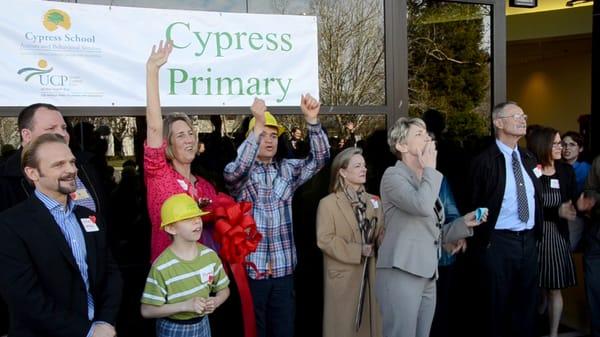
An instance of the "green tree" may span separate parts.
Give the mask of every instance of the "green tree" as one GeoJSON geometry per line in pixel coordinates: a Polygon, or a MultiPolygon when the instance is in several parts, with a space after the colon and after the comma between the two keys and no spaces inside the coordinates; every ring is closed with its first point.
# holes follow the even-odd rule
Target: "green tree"
{"type": "Polygon", "coordinates": [[[449,134],[458,139],[470,135],[480,136],[489,133],[489,123],[487,122],[489,114],[490,66],[489,41],[486,41],[486,17],[489,17],[489,7],[482,5],[449,3],[427,0],[409,0],[408,39],[409,89],[409,115],[418,116],[431,107],[446,113],[449,134]]]}

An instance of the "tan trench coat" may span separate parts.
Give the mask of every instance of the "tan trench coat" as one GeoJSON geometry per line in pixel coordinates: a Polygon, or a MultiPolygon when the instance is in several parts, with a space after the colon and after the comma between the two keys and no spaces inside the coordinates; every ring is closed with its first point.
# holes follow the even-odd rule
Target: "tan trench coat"
{"type": "MultiPolygon", "coordinates": [[[[376,262],[375,257],[369,257],[369,287],[365,293],[365,299],[361,326],[359,332],[355,330],[355,319],[362,274],[362,240],[356,217],[350,204],[343,192],[336,192],[329,195],[321,200],[317,212],[317,244],[324,254],[324,302],[323,337],[347,337],[358,336],[381,337],[381,320],[379,310],[375,297],[375,270],[376,262]]],[[[376,233],[384,226],[381,201],[377,197],[370,195],[366,213],[368,220],[377,216],[376,233]]]]}

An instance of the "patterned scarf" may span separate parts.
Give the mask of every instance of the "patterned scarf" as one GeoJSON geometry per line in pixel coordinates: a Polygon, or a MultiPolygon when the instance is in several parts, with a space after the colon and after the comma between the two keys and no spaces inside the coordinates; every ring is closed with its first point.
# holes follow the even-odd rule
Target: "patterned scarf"
{"type": "Polygon", "coordinates": [[[362,237],[363,243],[370,243],[372,234],[371,227],[371,221],[366,217],[367,203],[367,194],[364,189],[364,187],[362,187],[357,190],[350,188],[344,184],[343,189],[345,195],[350,203],[355,215],[362,237]]]}

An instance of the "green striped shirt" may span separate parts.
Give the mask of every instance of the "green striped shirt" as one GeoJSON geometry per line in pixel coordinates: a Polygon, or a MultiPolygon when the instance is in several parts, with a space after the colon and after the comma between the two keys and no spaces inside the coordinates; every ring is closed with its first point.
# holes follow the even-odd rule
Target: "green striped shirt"
{"type": "MultiPolygon", "coordinates": [[[[142,298],[140,303],[158,306],[168,304],[183,302],[194,297],[208,298],[211,293],[215,293],[228,287],[229,281],[218,256],[213,250],[198,243],[198,254],[196,258],[190,261],[182,260],[168,247],[154,262],[149,273],[142,298]]],[[[194,312],[181,312],[168,317],[177,320],[185,320],[201,316],[194,312]]]]}

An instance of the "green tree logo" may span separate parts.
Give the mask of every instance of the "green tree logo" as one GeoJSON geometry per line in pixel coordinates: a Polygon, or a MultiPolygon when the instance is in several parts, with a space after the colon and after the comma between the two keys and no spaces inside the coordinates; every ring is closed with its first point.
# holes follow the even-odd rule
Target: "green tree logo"
{"type": "Polygon", "coordinates": [[[71,20],[69,15],[65,12],[61,10],[57,9],[52,9],[47,11],[44,15],[43,22],[44,27],[49,31],[55,31],[58,27],[62,27],[66,30],[70,29],[71,25],[71,20]]]}

